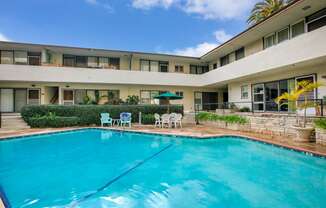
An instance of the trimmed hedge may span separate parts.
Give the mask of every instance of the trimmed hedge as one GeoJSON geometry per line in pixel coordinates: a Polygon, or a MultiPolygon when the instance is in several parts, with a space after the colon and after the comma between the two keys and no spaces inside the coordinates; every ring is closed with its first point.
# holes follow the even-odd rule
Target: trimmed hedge
{"type": "Polygon", "coordinates": [[[44,116],[40,117],[33,117],[29,119],[29,125],[33,128],[39,128],[54,127],[52,128],[64,127],[77,126],[79,123],[79,118],[77,117],[59,117],[57,116],[53,117],[44,116]]]}
{"type": "Polygon", "coordinates": [[[153,124],[155,123],[155,119],[154,114],[142,114],[142,124],[153,124]]]}
{"type": "Polygon", "coordinates": [[[227,123],[247,124],[249,122],[247,118],[242,116],[236,115],[218,115],[214,113],[205,112],[201,112],[196,115],[198,120],[203,121],[223,121],[227,123]]]}
{"type": "MultiPolygon", "coordinates": [[[[78,124],[81,126],[85,126],[95,124],[100,126],[100,113],[108,112],[112,118],[119,118],[120,112],[128,112],[132,113],[132,122],[138,122],[139,112],[142,112],[143,115],[148,114],[155,114],[153,113],[163,114],[167,112],[167,106],[157,105],[73,105],[69,106],[59,105],[30,105],[22,108],[21,114],[24,120],[32,127],[30,119],[37,117],[41,117],[53,114],[58,117],[76,117],[79,119],[78,124]]],[[[181,113],[183,114],[183,105],[170,105],[170,112],[181,113]]]]}

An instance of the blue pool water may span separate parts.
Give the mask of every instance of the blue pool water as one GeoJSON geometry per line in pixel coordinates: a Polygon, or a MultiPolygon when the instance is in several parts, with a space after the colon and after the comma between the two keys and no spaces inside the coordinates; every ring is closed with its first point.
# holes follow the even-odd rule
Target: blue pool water
{"type": "Polygon", "coordinates": [[[197,208],[226,207],[284,207],[326,207],[326,159],[311,156],[244,139],[229,137],[205,140],[199,140],[186,138],[150,135],[94,129],[89,129],[55,134],[0,141],[0,184],[5,195],[12,207],[116,207],[123,208],[128,207],[139,208],[160,207],[164,208],[173,207],[197,208]]]}

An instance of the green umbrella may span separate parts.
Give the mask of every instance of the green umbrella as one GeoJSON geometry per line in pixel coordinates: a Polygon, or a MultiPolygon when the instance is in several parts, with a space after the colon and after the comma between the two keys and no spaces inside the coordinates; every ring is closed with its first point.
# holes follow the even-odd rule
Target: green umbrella
{"type": "Polygon", "coordinates": [[[183,97],[170,92],[167,92],[163,93],[159,95],[154,97],[154,99],[167,100],[168,102],[168,114],[170,111],[170,102],[168,101],[173,100],[178,100],[183,99],[183,97]]]}

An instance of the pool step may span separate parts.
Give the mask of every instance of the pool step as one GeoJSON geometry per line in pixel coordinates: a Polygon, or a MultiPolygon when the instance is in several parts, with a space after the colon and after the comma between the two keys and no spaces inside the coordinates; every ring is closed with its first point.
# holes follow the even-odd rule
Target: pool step
{"type": "Polygon", "coordinates": [[[22,118],[20,114],[15,113],[11,114],[7,113],[6,114],[2,114],[1,119],[1,129],[10,129],[17,130],[24,129],[28,129],[31,127],[27,125],[27,124],[22,118]]]}

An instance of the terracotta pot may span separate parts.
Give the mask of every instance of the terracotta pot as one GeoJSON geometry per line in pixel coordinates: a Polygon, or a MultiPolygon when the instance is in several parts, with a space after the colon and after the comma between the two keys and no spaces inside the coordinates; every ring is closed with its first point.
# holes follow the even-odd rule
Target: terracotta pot
{"type": "Polygon", "coordinates": [[[306,127],[292,126],[291,128],[296,132],[296,136],[293,139],[293,141],[298,142],[309,142],[311,141],[311,137],[312,131],[315,129],[312,127],[306,127]]]}

